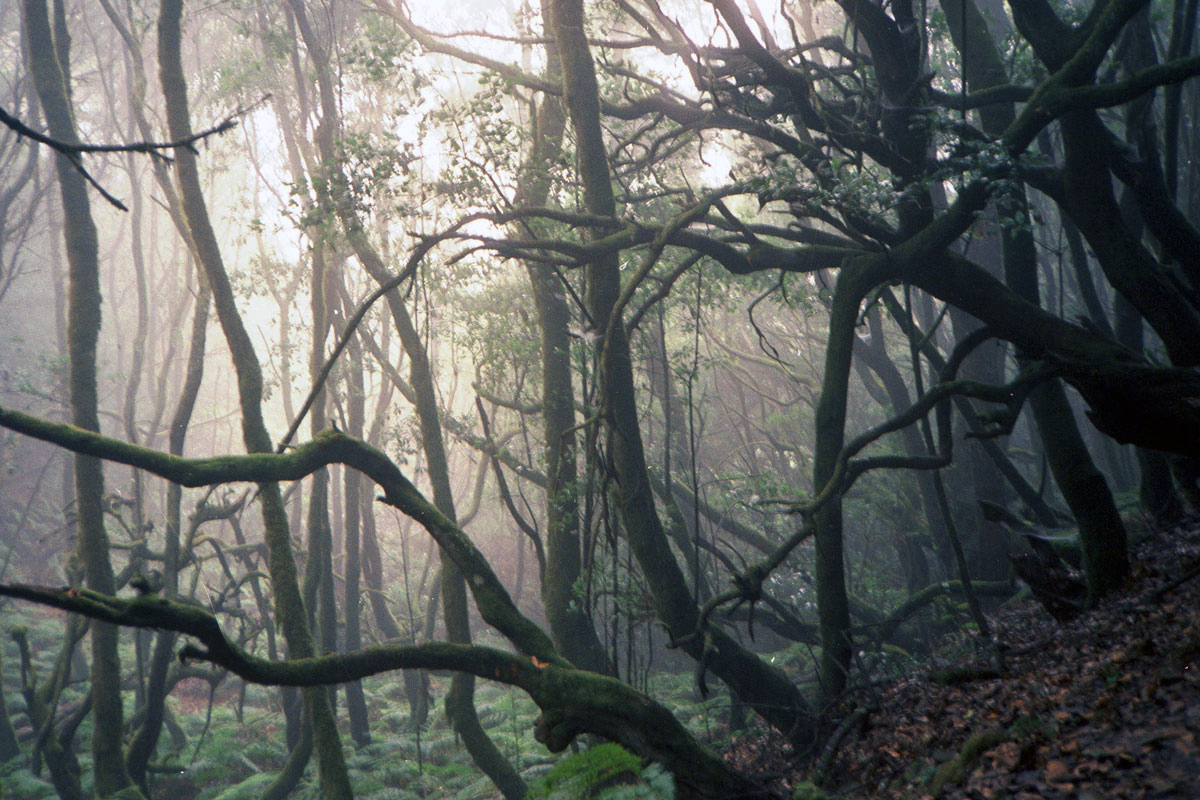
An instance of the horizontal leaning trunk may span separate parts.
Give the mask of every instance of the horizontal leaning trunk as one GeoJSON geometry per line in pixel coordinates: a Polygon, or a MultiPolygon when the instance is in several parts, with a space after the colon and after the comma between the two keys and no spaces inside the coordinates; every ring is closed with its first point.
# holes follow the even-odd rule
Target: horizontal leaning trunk
{"type": "Polygon", "coordinates": [[[464,532],[427,500],[385,454],[343,433],[331,429],[283,454],[270,453],[187,459],[0,407],[0,426],[76,452],[135,467],[188,487],[241,482],[265,483],[298,480],[330,464],[343,464],[372,478],[383,492],[382,500],[420,523],[464,575],[483,619],[499,631],[518,651],[518,655],[473,645],[447,643],[383,646],[352,653],[274,662],[249,656],[226,640],[213,616],[205,611],[154,596],[120,599],[92,592],[78,594],[34,587],[0,586],[0,594],[32,600],[122,625],[168,629],[198,638],[205,648],[188,647],[182,655],[213,661],[256,683],[310,687],[356,679],[392,669],[420,668],[457,670],[520,687],[543,709],[535,734],[550,750],[561,751],[580,734],[593,733],[619,742],[638,754],[660,762],[674,774],[679,785],[703,798],[762,796],[762,789],[730,768],[721,758],[695,740],[665,707],[613,678],[574,668],[558,654],[546,633],[519,611],[487,561],[464,532]]]}

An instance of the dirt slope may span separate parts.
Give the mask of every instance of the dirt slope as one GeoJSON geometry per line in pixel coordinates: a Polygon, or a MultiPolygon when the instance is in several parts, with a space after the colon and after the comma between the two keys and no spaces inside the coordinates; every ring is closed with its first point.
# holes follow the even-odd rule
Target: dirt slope
{"type": "MultiPolygon", "coordinates": [[[[1195,521],[1150,537],[1135,553],[1133,574],[1125,591],[1090,613],[1062,625],[1031,601],[995,615],[996,632],[1004,652],[1000,677],[939,684],[928,673],[912,676],[855,701],[875,707],[845,736],[822,785],[843,798],[1006,798],[1010,800],[1070,798],[1093,800],[1156,798],[1200,799],[1200,524],[1195,521]]],[[[778,744],[759,738],[738,743],[728,757],[780,785],[795,786],[812,776],[786,762],[778,744]]]]}

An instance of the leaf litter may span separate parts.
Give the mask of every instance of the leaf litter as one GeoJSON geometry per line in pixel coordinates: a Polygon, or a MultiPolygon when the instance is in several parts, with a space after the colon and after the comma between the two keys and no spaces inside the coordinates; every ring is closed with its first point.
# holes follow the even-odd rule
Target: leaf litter
{"type": "Polygon", "coordinates": [[[1200,800],[1200,520],[1194,519],[1144,540],[1132,557],[1131,577],[1122,591],[1067,624],[1057,622],[1032,600],[1004,608],[993,616],[1002,655],[1000,678],[979,669],[980,679],[936,683],[926,671],[874,688],[872,696],[853,697],[837,709],[843,718],[857,705],[870,704],[869,713],[844,739],[822,775],[813,775],[813,763],[794,760],[778,733],[744,737],[730,746],[725,758],[784,794],[806,781],[816,780],[835,797],[997,800],[1200,800]]]}

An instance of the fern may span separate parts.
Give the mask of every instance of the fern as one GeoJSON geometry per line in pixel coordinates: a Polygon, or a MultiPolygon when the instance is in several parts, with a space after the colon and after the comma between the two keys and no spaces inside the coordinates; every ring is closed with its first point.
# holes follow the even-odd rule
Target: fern
{"type": "Polygon", "coordinates": [[[356,774],[352,774],[352,783],[356,796],[369,794],[386,790],[388,788],[379,777],[368,773],[364,775],[356,774]]]}
{"type": "Polygon", "coordinates": [[[411,726],[410,717],[407,713],[400,711],[392,711],[382,715],[378,723],[393,733],[399,733],[408,730],[411,726]]]}
{"type": "Polygon", "coordinates": [[[485,797],[494,792],[495,788],[490,778],[484,777],[474,781],[463,788],[453,795],[452,800],[477,800],[477,798],[485,797]]]}
{"type": "MultiPolygon", "coordinates": [[[[50,783],[33,775],[26,765],[16,769],[5,769],[3,779],[0,783],[0,797],[7,798],[19,798],[31,800],[39,800],[56,797],[56,792],[50,783]]],[[[16,763],[15,759],[7,763],[12,764],[16,763]]]]}
{"type": "Polygon", "coordinates": [[[459,749],[459,741],[457,735],[450,731],[443,731],[432,735],[425,741],[423,747],[427,759],[438,759],[451,755],[459,749]]]}
{"type": "Polygon", "coordinates": [[[409,789],[393,788],[388,788],[369,794],[358,794],[356,790],[356,796],[362,800],[421,800],[421,795],[409,789]]]}
{"type": "Polygon", "coordinates": [[[640,759],[617,744],[607,743],[565,758],[530,787],[528,800],[574,800],[581,797],[590,800],[672,800],[675,796],[673,776],[658,764],[644,765],[640,759]]]}

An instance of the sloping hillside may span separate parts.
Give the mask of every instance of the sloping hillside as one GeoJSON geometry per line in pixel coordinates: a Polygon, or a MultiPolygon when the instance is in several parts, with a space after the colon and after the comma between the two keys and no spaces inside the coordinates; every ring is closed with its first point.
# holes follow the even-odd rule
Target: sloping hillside
{"type": "MultiPolygon", "coordinates": [[[[1032,601],[998,613],[995,626],[1002,652],[1000,677],[987,677],[995,662],[953,664],[951,669],[915,675],[857,700],[874,707],[846,735],[820,782],[839,798],[953,798],[1066,799],[1200,798],[1200,523],[1194,521],[1151,537],[1137,551],[1133,575],[1125,591],[1082,617],[1061,625],[1032,601]]],[[[817,775],[788,768],[778,745],[761,739],[740,742],[729,757],[796,788],[817,775]]],[[[821,793],[799,791],[797,796],[820,797],[821,793]]]]}

